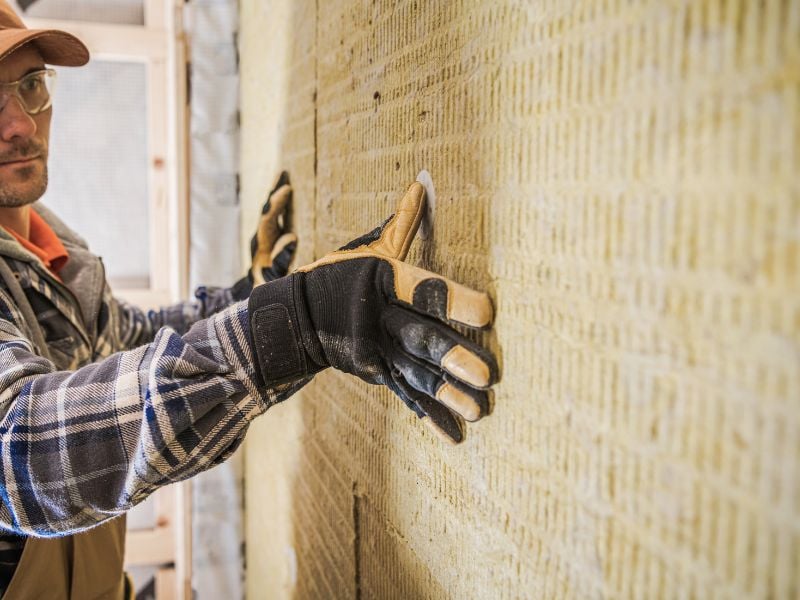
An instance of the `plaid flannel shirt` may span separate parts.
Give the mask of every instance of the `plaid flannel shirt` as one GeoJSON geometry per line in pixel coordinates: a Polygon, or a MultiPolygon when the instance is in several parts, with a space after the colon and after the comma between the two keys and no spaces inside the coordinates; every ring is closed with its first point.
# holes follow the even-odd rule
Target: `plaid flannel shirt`
{"type": "Polygon", "coordinates": [[[252,419],[295,391],[303,382],[269,390],[259,385],[254,366],[246,302],[235,303],[228,289],[199,288],[194,301],[146,313],[113,297],[103,275],[99,260],[88,252],[77,237],[41,207],[36,210],[48,220],[70,253],[69,270],[62,271],[62,285],[31,255],[8,256],[8,241],[0,238],[0,259],[10,266],[36,316],[48,346],[50,361],[34,345],[31,329],[6,286],[0,281],[0,529],[0,583],[1,592],[4,571],[13,573],[25,536],[57,536],[81,531],[125,512],[159,487],[185,479],[225,460],[239,446],[252,419]]]}

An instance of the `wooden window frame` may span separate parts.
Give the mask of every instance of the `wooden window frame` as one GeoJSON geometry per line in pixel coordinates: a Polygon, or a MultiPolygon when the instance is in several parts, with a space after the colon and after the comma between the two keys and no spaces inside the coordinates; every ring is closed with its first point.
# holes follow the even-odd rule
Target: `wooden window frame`
{"type": "Polygon", "coordinates": [[[165,305],[186,296],[188,276],[188,165],[186,69],[186,44],[182,24],[182,0],[145,0],[145,26],[136,25],[28,18],[25,23],[31,28],[52,28],[66,30],[75,35],[87,45],[93,58],[105,61],[141,62],[146,65],[148,120],[148,166],[150,263],[149,267],[150,285],[144,289],[114,289],[116,294],[141,306],[152,307],[165,305]]]}

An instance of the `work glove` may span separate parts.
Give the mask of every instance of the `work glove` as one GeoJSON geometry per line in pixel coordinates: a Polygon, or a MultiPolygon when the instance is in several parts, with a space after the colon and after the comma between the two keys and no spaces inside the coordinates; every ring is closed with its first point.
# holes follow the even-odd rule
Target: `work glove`
{"type": "Polygon", "coordinates": [[[251,241],[251,265],[246,276],[239,280],[231,289],[234,299],[241,300],[248,298],[254,287],[285,276],[295,253],[297,242],[297,236],[289,230],[287,209],[293,195],[287,171],[282,171],[262,208],[257,230],[251,241]]]}
{"type": "Polygon", "coordinates": [[[286,277],[256,288],[249,299],[251,331],[261,376],[265,385],[278,386],[300,380],[329,366],[357,376],[369,383],[386,385],[437,433],[456,444],[464,439],[463,419],[474,422],[489,413],[488,388],[497,381],[498,371],[494,356],[455,330],[454,325],[483,329],[490,326],[494,312],[489,297],[438,275],[403,262],[423,216],[425,197],[424,187],[415,182],[402,199],[397,212],[380,227],[286,277]]]}

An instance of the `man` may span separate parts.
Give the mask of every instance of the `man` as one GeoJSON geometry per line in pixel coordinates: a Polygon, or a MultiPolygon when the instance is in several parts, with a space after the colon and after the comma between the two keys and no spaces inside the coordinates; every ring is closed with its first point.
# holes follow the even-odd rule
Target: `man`
{"type": "Polygon", "coordinates": [[[463,435],[461,419],[476,420],[489,412],[488,388],[498,379],[494,357],[449,326],[489,327],[493,314],[489,297],[403,262],[423,215],[424,193],[418,183],[409,188],[395,215],[374,231],[287,276],[295,239],[277,224],[291,193],[285,173],[271,194],[253,242],[253,264],[248,278],[227,289],[198,289],[196,301],[146,313],[113,298],[99,262],[82,240],[37,201],[46,189],[52,78],[46,64],[80,66],[89,60],[83,43],[63,31],[28,31],[4,0],[0,0],[0,530],[0,590],[9,598],[122,598],[132,594],[122,570],[124,512],[161,486],[190,477],[225,460],[240,444],[250,422],[273,404],[288,397],[328,366],[390,388],[436,432],[458,443],[463,435]]]}

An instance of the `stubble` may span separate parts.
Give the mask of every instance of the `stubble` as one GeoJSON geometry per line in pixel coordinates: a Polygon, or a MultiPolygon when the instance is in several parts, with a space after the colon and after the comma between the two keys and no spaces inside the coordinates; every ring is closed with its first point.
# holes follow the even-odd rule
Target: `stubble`
{"type": "Polygon", "coordinates": [[[0,208],[8,208],[25,206],[31,204],[41,198],[47,188],[48,182],[47,157],[46,149],[43,144],[30,140],[18,145],[12,150],[0,155],[0,162],[7,162],[33,156],[39,157],[36,163],[29,165],[13,168],[6,178],[0,177],[0,208]]]}

